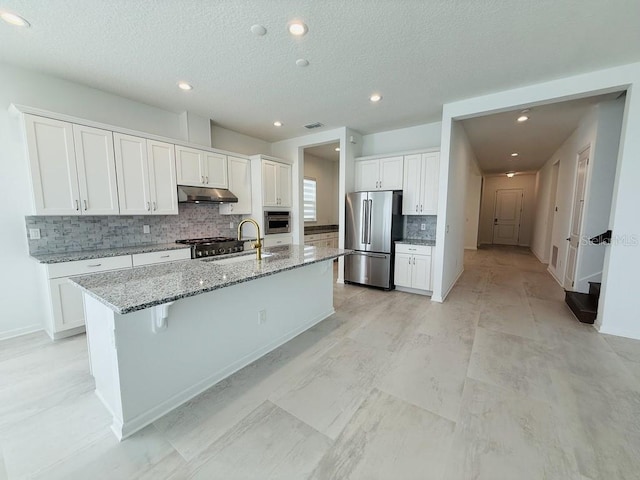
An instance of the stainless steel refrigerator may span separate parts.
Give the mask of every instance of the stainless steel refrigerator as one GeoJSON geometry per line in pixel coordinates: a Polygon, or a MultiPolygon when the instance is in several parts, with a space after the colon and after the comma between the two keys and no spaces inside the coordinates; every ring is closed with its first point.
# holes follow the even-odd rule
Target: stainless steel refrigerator
{"type": "Polygon", "coordinates": [[[346,217],[345,248],[354,250],[353,254],[345,257],[345,282],[355,283],[390,289],[394,288],[393,276],[395,241],[401,239],[403,227],[402,222],[402,191],[375,191],[373,192],[358,192],[347,194],[346,203],[346,217]]]}

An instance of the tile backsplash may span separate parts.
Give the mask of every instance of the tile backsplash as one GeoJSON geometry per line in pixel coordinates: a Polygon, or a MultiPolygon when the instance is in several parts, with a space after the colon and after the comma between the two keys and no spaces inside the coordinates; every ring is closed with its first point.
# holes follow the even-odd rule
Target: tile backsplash
{"type": "Polygon", "coordinates": [[[235,236],[237,224],[242,220],[242,215],[220,215],[218,205],[204,204],[179,204],[179,215],[125,216],[29,216],[25,217],[27,233],[32,228],[40,229],[41,239],[36,240],[28,239],[30,253],[35,254],[60,253],[76,251],[123,247],[151,244],[171,243],[178,239],[207,237],[208,236],[235,236]],[[150,234],[143,233],[143,225],[149,225],[150,234]],[[230,221],[234,224],[235,228],[230,228],[230,221]]]}
{"type": "Polygon", "coordinates": [[[404,217],[404,238],[410,239],[431,240],[436,240],[436,228],[437,216],[433,215],[417,216],[409,215],[404,217]],[[421,224],[426,224],[426,230],[421,230],[421,224]]]}

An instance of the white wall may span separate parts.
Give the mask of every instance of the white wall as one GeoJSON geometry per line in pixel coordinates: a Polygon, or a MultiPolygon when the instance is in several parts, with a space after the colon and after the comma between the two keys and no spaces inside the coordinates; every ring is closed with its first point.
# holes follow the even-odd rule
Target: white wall
{"type": "MultiPolygon", "coordinates": [[[[624,106],[624,99],[600,103],[594,108],[597,119],[597,129],[595,139],[592,144],[591,154],[588,168],[587,185],[581,235],[585,240],[600,234],[608,229],[610,217],[614,185],[624,106]]],[[[586,242],[578,248],[578,254],[574,290],[584,292],[588,292],[588,281],[601,281],[606,248],[602,245],[593,245],[586,242]]]]}
{"type": "MultiPolygon", "coordinates": [[[[304,148],[338,141],[340,145],[338,202],[339,247],[344,249],[345,201],[345,193],[353,191],[355,174],[354,159],[362,155],[362,136],[354,130],[347,128],[339,128],[332,130],[321,132],[278,142],[272,144],[272,155],[293,161],[292,173],[293,183],[293,201],[292,216],[293,226],[292,230],[294,243],[303,244],[304,240],[304,222],[301,214],[302,196],[302,187],[304,168],[304,148]],[[352,136],[354,143],[348,141],[352,136]]],[[[344,279],[344,259],[340,256],[338,272],[338,282],[343,283],[344,279]]]]}
{"type": "Polygon", "coordinates": [[[262,154],[271,155],[271,144],[263,140],[243,134],[218,126],[211,122],[210,128],[211,130],[211,147],[247,155],[262,154]]]}
{"type": "Polygon", "coordinates": [[[550,250],[553,221],[555,214],[555,200],[557,189],[557,177],[555,185],[553,179],[554,173],[554,169],[559,167],[559,160],[552,156],[543,167],[536,174],[536,191],[535,196],[536,200],[535,211],[535,215],[530,248],[536,257],[543,263],[548,264],[550,260],[550,250]]]}
{"type": "Polygon", "coordinates": [[[394,130],[365,135],[362,138],[362,155],[365,156],[415,150],[426,148],[439,147],[441,138],[441,121],[432,123],[394,130]]]}
{"type": "MultiPolygon", "coordinates": [[[[473,98],[443,105],[443,126],[441,147],[442,157],[441,161],[440,198],[442,203],[454,196],[455,183],[450,183],[448,179],[457,177],[455,161],[450,155],[453,138],[454,120],[468,118],[481,114],[495,113],[618,91],[627,88],[626,104],[614,187],[612,211],[609,227],[620,239],[626,239],[606,248],[602,291],[596,323],[600,331],[640,339],[640,326],[636,312],[640,311],[640,295],[629,295],[629,288],[636,284],[637,273],[640,269],[640,223],[638,219],[638,207],[640,200],[640,161],[640,136],[636,134],[640,129],[640,63],[634,63],[473,98]]],[[[450,286],[447,282],[450,276],[447,270],[456,260],[456,249],[436,248],[434,262],[434,296],[441,296],[450,286]]],[[[446,238],[440,228],[450,221],[448,206],[439,211],[438,222],[438,242],[443,243],[446,238]]]]}
{"type": "Polygon", "coordinates": [[[189,142],[209,147],[211,147],[211,136],[210,119],[187,111],[180,113],[179,117],[181,133],[181,137],[189,141],[189,142]]]}
{"type": "Polygon", "coordinates": [[[26,158],[17,119],[9,115],[8,108],[11,103],[27,105],[165,136],[180,138],[179,115],[71,82],[6,65],[0,63],[0,189],[5,200],[0,205],[0,263],[3,273],[0,277],[0,289],[2,314],[0,318],[0,339],[41,329],[43,316],[48,307],[44,300],[44,291],[38,264],[28,256],[24,216],[32,213],[27,210],[30,203],[30,183],[26,158]]]}
{"type": "Polygon", "coordinates": [[[471,162],[467,179],[467,183],[465,191],[465,222],[464,245],[464,249],[476,250],[478,245],[478,238],[482,187],[483,179],[479,168],[476,162],[471,162]]]}
{"type": "Polygon", "coordinates": [[[447,140],[443,129],[443,144],[447,146],[446,150],[441,151],[440,192],[445,191],[445,197],[440,193],[438,208],[437,233],[434,278],[435,282],[432,300],[441,303],[457,280],[464,268],[464,256],[466,221],[466,195],[459,186],[466,186],[470,175],[478,170],[476,157],[470,144],[465,130],[461,122],[453,121],[450,128],[446,132],[447,140]],[[443,169],[442,161],[443,155],[445,160],[443,169]]]}
{"type": "Polygon", "coordinates": [[[493,240],[493,232],[494,214],[496,191],[500,189],[522,189],[524,194],[519,236],[519,246],[529,246],[534,223],[535,211],[535,194],[536,174],[524,174],[509,178],[504,175],[488,175],[484,177],[479,228],[479,244],[492,244],[493,240]]]}
{"type": "Polygon", "coordinates": [[[317,194],[316,203],[316,222],[306,222],[305,225],[328,225],[338,224],[338,182],[339,162],[324,159],[305,153],[304,156],[304,176],[316,179],[316,190],[317,194]]]}

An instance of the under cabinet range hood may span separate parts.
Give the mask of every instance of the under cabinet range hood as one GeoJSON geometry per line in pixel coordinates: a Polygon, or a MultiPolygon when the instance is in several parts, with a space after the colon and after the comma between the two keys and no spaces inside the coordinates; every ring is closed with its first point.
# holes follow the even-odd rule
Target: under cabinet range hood
{"type": "Polygon", "coordinates": [[[227,189],[220,188],[200,187],[178,185],[178,203],[213,203],[217,204],[226,203],[237,203],[238,199],[234,194],[227,189]]]}

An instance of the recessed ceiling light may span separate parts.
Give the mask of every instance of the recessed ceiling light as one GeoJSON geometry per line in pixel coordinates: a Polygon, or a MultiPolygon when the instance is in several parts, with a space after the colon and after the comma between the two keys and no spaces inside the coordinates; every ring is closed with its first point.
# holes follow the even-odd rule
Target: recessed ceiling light
{"type": "Polygon", "coordinates": [[[193,89],[192,85],[184,81],[181,81],[177,84],[179,88],[185,91],[188,91],[193,89]]]}
{"type": "Polygon", "coordinates": [[[294,21],[290,23],[289,22],[288,29],[290,33],[291,34],[295,36],[301,36],[305,35],[308,31],[308,28],[306,24],[300,21],[294,21]]]}
{"type": "Polygon", "coordinates": [[[519,156],[519,153],[515,152],[513,153],[511,153],[511,157],[515,157],[519,156]]]}
{"type": "Polygon", "coordinates": [[[515,176],[515,172],[507,172],[506,175],[509,178],[511,178],[515,176]]]}
{"type": "Polygon", "coordinates": [[[250,31],[254,34],[258,36],[264,36],[267,32],[266,28],[261,25],[257,24],[250,27],[250,31]]]}
{"type": "Polygon", "coordinates": [[[278,121],[276,121],[272,124],[277,127],[281,127],[283,125],[282,122],[278,121]]]}
{"type": "Polygon", "coordinates": [[[334,150],[337,152],[340,152],[340,147],[336,147],[334,150]]]}
{"type": "Polygon", "coordinates": [[[299,67],[306,67],[309,65],[309,61],[305,59],[300,59],[296,60],[296,65],[299,67]]]}
{"type": "Polygon", "coordinates": [[[22,17],[16,14],[9,12],[2,11],[0,14],[0,18],[7,23],[15,26],[24,27],[30,27],[30,23],[22,17]]]}
{"type": "Polygon", "coordinates": [[[379,102],[382,98],[383,97],[379,94],[374,94],[370,96],[370,101],[373,102],[379,102]]]}
{"type": "Polygon", "coordinates": [[[521,123],[526,121],[530,118],[526,115],[522,115],[517,118],[517,121],[521,123]]]}

